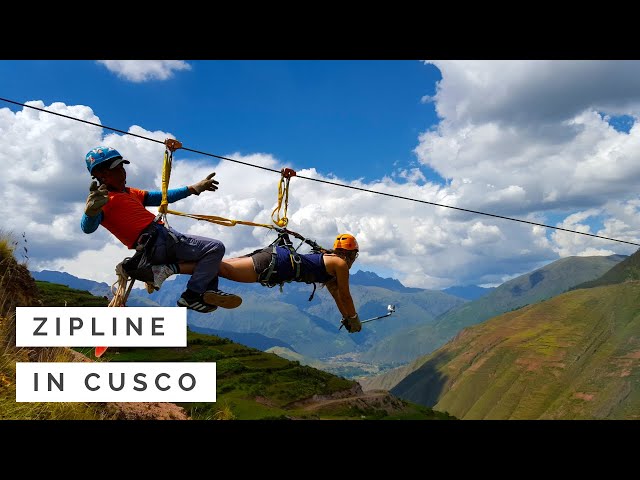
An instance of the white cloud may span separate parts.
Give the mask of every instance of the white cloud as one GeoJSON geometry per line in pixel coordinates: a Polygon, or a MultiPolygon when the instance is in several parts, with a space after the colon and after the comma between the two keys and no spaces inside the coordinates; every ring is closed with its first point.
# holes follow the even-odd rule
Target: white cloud
{"type": "MultiPolygon", "coordinates": [[[[547,214],[559,216],[598,209],[606,228],[593,234],[639,242],[639,230],[636,186],[640,178],[640,129],[636,123],[628,133],[617,131],[609,125],[606,116],[625,114],[637,119],[640,113],[640,87],[634,79],[640,74],[640,61],[434,61],[442,74],[436,94],[428,99],[434,103],[442,122],[421,134],[415,151],[420,161],[447,179],[453,206],[526,219],[534,215],[541,224],[547,214]],[[622,222],[619,216],[624,205],[628,213],[622,222]]],[[[550,247],[561,255],[616,251],[633,252],[633,246],[557,231],[550,238],[556,244],[550,247]]],[[[557,226],[575,229],[588,229],[587,225],[570,216],[557,226]]],[[[545,248],[539,238],[535,245],[545,248]]]]}
{"type": "MultiPolygon", "coordinates": [[[[421,134],[416,151],[420,160],[448,179],[444,185],[429,182],[419,170],[403,171],[370,183],[337,177],[312,169],[298,169],[298,176],[333,181],[419,201],[405,200],[292,177],[288,209],[289,227],[330,248],[337,233],[349,232],[357,236],[362,252],[354,267],[389,272],[409,287],[442,288],[455,284],[496,284],[566,255],[633,253],[638,247],[418,202],[427,202],[521,218],[533,222],[553,225],[636,242],[640,241],[640,200],[635,192],[640,169],[636,154],[640,131],[634,127],[629,134],[614,131],[594,110],[587,94],[598,91],[590,86],[579,103],[575,94],[567,115],[551,115],[545,121],[540,104],[529,122],[515,114],[526,102],[527,94],[542,89],[517,71],[487,62],[436,62],[444,77],[433,100],[444,119],[437,128],[421,134]],[[493,88],[499,98],[490,101],[484,112],[481,97],[493,88]],[[521,107],[509,109],[509,98],[521,107]],[[513,92],[505,98],[503,90],[513,92]]],[[[87,236],[79,226],[90,179],[83,160],[87,151],[98,145],[111,145],[132,162],[126,166],[128,186],[159,190],[164,146],[132,136],[104,132],[97,127],[26,108],[15,113],[0,108],[0,139],[5,147],[0,150],[0,201],[4,207],[0,228],[27,233],[31,269],[60,268],[76,276],[113,283],[115,265],[131,253],[103,228],[87,236]]],[[[194,183],[215,170],[219,191],[193,196],[171,205],[172,210],[268,224],[276,204],[279,174],[237,163],[204,158],[187,160],[179,150],[175,153],[170,188],[194,183]]],[[[218,238],[226,244],[227,256],[242,255],[271,242],[276,236],[270,229],[240,225],[228,227],[170,215],[170,225],[183,232],[218,238]]],[[[36,102],[31,104],[100,124],[100,120],[90,107],[36,102]]],[[[266,152],[247,155],[231,152],[224,156],[275,170],[290,167],[266,152]]],[[[633,102],[609,95],[604,84],[597,100],[631,114],[633,102]]],[[[149,131],[133,124],[129,132],[159,140],[174,136],[171,132],[149,131]]],[[[533,78],[552,66],[540,64],[535,72],[523,65],[533,78]]],[[[634,97],[632,85],[628,86],[628,98],[634,97]]]]}
{"type": "Polygon", "coordinates": [[[448,122],[478,125],[501,121],[505,126],[524,125],[529,127],[535,124],[541,127],[548,124],[553,125],[578,115],[588,107],[614,114],[636,113],[640,104],[640,86],[636,80],[640,71],[640,62],[634,61],[575,60],[571,61],[547,60],[481,60],[467,61],[430,61],[442,72],[442,79],[438,84],[436,94],[430,99],[435,103],[438,114],[448,122]]]}
{"type": "Polygon", "coordinates": [[[191,70],[191,65],[184,61],[176,60],[102,60],[96,62],[103,65],[110,71],[117,74],[119,78],[138,83],[156,80],[166,80],[172,77],[176,71],[191,70]]]}

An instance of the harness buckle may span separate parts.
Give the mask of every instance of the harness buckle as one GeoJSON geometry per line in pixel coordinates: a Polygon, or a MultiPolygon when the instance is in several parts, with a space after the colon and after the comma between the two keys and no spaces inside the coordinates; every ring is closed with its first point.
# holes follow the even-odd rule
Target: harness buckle
{"type": "Polygon", "coordinates": [[[148,233],[145,233],[141,234],[137,241],[135,248],[136,251],[141,251],[145,249],[154,236],[152,234],[148,233]]]}
{"type": "Polygon", "coordinates": [[[150,225],[145,228],[136,241],[135,247],[134,247],[136,251],[140,251],[144,250],[152,245],[152,243],[157,238],[158,232],[156,229],[156,224],[152,222],[150,225]]]}

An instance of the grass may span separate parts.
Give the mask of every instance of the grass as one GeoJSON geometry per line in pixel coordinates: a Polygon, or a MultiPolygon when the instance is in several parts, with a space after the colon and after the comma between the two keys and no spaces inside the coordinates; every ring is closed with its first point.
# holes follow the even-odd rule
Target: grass
{"type": "Polygon", "coordinates": [[[39,304],[40,298],[36,285],[25,265],[17,262],[13,256],[17,243],[11,240],[7,235],[0,232],[0,420],[56,420],[79,419],[100,419],[109,418],[99,405],[83,403],[65,402],[16,402],[16,362],[40,361],[44,362],[71,361],[69,353],[61,348],[23,348],[15,346],[15,306],[35,306],[39,304]]]}
{"type": "Polygon", "coordinates": [[[106,361],[122,362],[139,361],[194,361],[195,357],[203,361],[215,361],[217,372],[217,401],[213,403],[180,403],[191,418],[198,420],[217,419],[261,420],[295,419],[430,419],[453,418],[448,415],[406,402],[406,411],[392,416],[381,409],[368,411],[345,408],[329,408],[313,412],[305,411],[302,407],[292,408],[292,403],[318,395],[328,395],[350,389],[356,385],[353,381],[282,358],[274,354],[243,346],[218,337],[188,331],[187,348],[110,348],[101,360],[106,361]]]}
{"type": "Polygon", "coordinates": [[[108,300],[103,297],[99,297],[88,294],[88,292],[67,287],[63,285],[37,280],[35,282],[40,294],[40,298],[43,306],[59,306],[64,305],[78,307],[97,307],[108,306],[108,300]]]}
{"type": "Polygon", "coordinates": [[[398,395],[448,411],[463,419],[637,419],[640,403],[640,312],[639,308],[640,282],[636,281],[572,291],[520,310],[504,314],[467,329],[465,333],[430,356],[417,373],[394,390],[398,395]],[[425,375],[432,371],[440,372],[444,380],[440,386],[425,375]],[[439,394],[434,402],[424,396],[425,392],[433,391],[437,386],[439,394]]]}
{"type": "Polygon", "coordinates": [[[271,417],[279,417],[288,413],[285,407],[291,403],[318,394],[326,395],[351,388],[355,382],[334,375],[289,361],[276,355],[230,342],[217,337],[188,331],[188,348],[131,348],[109,349],[105,355],[105,361],[195,361],[215,361],[217,370],[218,402],[210,404],[182,404],[193,418],[200,419],[221,416],[248,419],[271,417]],[[256,397],[263,397],[265,404],[255,400],[256,397]],[[218,413],[221,409],[220,405],[225,405],[223,414],[218,413]]]}
{"type": "MultiPolygon", "coordinates": [[[[111,348],[97,361],[128,362],[143,361],[166,362],[217,362],[217,402],[180,404],[191,418],[197,420],[267,419],[271,420],[296,418],[309,419],[412,418],[429,419],[440,417],[429,410],[416,406],[407,409],[406,415],[389,416],[382,410],[360,411],[355,409],[308,412],[301,408],[291,408],[292,403],[317,395],[326,396],[355,387],[356,382],[275,355],[234,343],[227,339],[188,331],[188,347],[168,348],[111,348]]],[[[47,282],[35,281],[24,265],[19,265],[12,256],[14,243],[0,236],[0,299],[0,419],[27,420],[60,420],[67,419],[84,420],[111,419],[117,414],[109,412],[105,403],[41,402],[15,402],[16,362],[41,361],[53,362],[73,361],[70,350],[62,348],[16,348],[15,339],[15,306],[107,306],[107,299],[94,296],[87,292],[47,282]]],[[[93,359],[93,348],[75,348],[84,355],[93,359]]]]}

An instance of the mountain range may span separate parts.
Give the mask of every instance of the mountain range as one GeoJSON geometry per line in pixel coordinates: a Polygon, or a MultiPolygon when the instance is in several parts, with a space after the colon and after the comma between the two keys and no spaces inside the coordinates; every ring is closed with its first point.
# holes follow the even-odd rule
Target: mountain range
{"type": "Polygon", "coordinates": [[[504,283],[488,294],[474,301],[464,303],[446,312],[434,321],[398,332],[382,340],[361,355],[361,360],[369,363],[398,365],[408,363],[420,356],[430,353],[443,345],[465,327],[479,323],[500,314],[553,297],[564,292],[577,285],[600,277],[627,257],[623,255],[604,256],[568,257],[560,259],[534,271],[518,277],[504,283]]]}
{"type": "MultiPolygon", "coordinates": [[[[339,330],[341,317],[330,294],[323,288],[317,287],[312,302],[308,300],[313,290],[313,285],[292,282],[284,285],[283,289],[264,287],[258,284],[243,284],[220,279],[220,289],[242,296],[243,302],[240,308],[230,310],[218,309],[214,314],[202,314],[192,311],[187,312],[189,323],[192,327],[219,331],[261,335],[271,340],[271,346],[283,346],[301,354],[316,359],[328,359],[335,356],[368,349],[381,339],[401,329],[432,321],[444,312],[464,303],[464,299],[439,291],[407,288],[395,279],[384,279],[370,272],[356,272],[350,280],[352,293],[362,320],[386,314],[388,304],[396,305],[396,313],[383,321],[372,322],[357,335],[349,335],[344,329],[339,330]],[[368,285],[360,285],[360,280],[368,285]]],[[[185,289],[189,276],[179,275],[172,280],[165,282],[160,291],[149,294],[143,288],[133,288],[127,302],[129,306],[153,305],[174,306],[176,300],[185,289]]],[[[103,295],[110,290],[106,283],[89,282],[61,272],[33,272],[34,278],[59,282],[74,288],[84,288],[95,294],[103,295]]]]}
{"type": "MultiPolygon", "coordinates": [[[[397,308],[391,316],[365,324],[361,332],[351,335],[339,327],[340,315],[330,294],[322,287],[314,291],[312,285],[292,282],[282,288],[232,282],[221,279],[219,288],[243,296],[242,307],[231,310],[219,309],[211,315],[188,311],[189,326],[196,329],[247,335],[244,340],[249,346],[266,349],[278,346],[333,367],[348,357],[350,365],[345,374],[351,377],[374,374],[407,363],[441,346],[463,328],[509,310],[560,293],[577,284],[597,278],[621,260],[622,256],[605,257],[573,257],[559,260],[531,273],[511,280],[477,300],[471,301],[436,290],[409,289],[394,279],[384,279],[370,272],[357,272],[351,276],[351,291],[362,321],[386,314],[388,304],[397,308]]],[[[133,288],[127,302],[129,306],[172,306],[186,287],[188,275],[179,275],[164,283],[160,291],[149,294],[143,288],[133,288]]],[[[45,271],[32,273],[36,279],[49,279],[74,287],[88,288],[91,293],[102,295],[110,290],[107,284],[78,279],[66,273],[45,271]]]]}
{"type": "Polygon", "coordinates": [[[402,398],[449,412],[462,419],[640,419],[640,282],[635,276],[640,259],[639,251],[591,283],[592,287],[574,289],[545,301],[504,314],[463,330],[444,346],[431,354],[416,360],[412,371],[391,388],[392,392],[402,398]]]}
{"type": "Polygon", "coordinates": [[[469,300],[476,300],[486,295],[495,289],[495,287],[487,288],[474,285],[468,285],[466,286],[454,286],[444,289],[443,292],[469,300]]]}
{"type": "MultiPolygon", "coordinates": [[[[480,299],[455,306],[434,317],[426,326],[438,326],[441,333],[445,319],[453,320],[457,329],[454,335],[437,348],[405,365],[374,378],[387,380],[383,387],[399,398],[466,419],[640,419],[640,306],[639,251],[632,256],[588,257],[568,257],[507,282],[480,299]],[[491,309],[506,309],[503,313],[492,314],[491,309]],[[493,296],[493,303],[486,303],[493,296]]],[[[402,293],[375,286],[353,285],[364,305],[371,296],[379,300],[383,294],[408,295],[413,305],[419,305],[420,295],[434,294],[428,291],[402,293]]],[[[291,345],[269,347],[270,351],[299,363],[329,368],[326,363],[292,350],[291,345]]],[[[257,290],[267,304],[279,302],[274,298],[293,296],[298,304],[307,285],[300,284],[281,293],[276,289],[257,290]]],[[[297,309],[307,315],[311,309],[319,309],[329,300],[320,295],[311,307],[297,309]]],[[[344,366],[359,355],[351,352],[340,355],[344,366]]],[[[247,302],[259,301],[246,290],[247,302]]],[[[366,393],[372,386],[359,379],[366,393]]],[[[407,329],[414,332],[423,330],[425,325],[407,329]]],[[[179,291],[180,276],[174,283],[179,291]]]]}

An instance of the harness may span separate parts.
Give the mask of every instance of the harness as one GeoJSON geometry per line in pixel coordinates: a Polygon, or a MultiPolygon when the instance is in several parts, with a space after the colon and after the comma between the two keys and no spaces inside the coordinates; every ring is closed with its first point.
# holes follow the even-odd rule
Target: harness
{"type": "Polygon", "coordinates": [[[309,284],[313,284],[313,290],[308,300],[312,300],[316,290],[316,283],[313,279],[303,273],[301,267],[301,258],[297,251],[304,242],[312,247],[311,253],[323,253],[325,250],[314,241],[306,238],[295,232],[279,227],[273,227],[278,233],[278,237],[266,248],[271,248],[271,260],[269,266],[259,275],[258,282],[262,285],[271,288],[279,285],[281,292],[283,287],[284,283],[289,283],[293,281],[302,282],[309,284]],[[289,251],[289,257],[294,270],[294,277],[289,280],[283,280],[277,281],[273,278],[277,271],[277,246],[286,247],[289,251]],[[295,248],[288,234],[290,234],[302,241],[295,248]]]}

